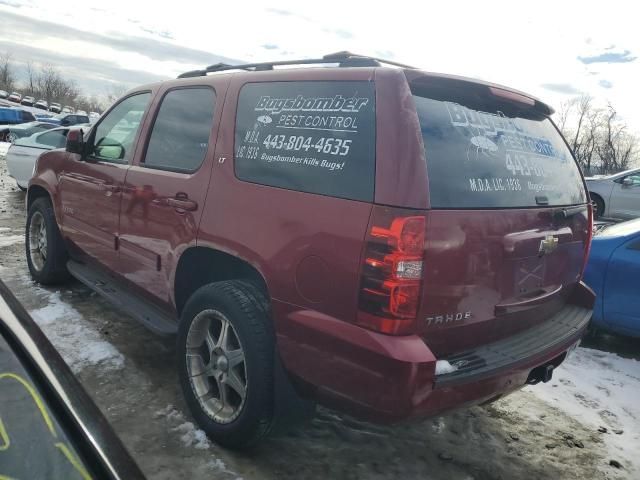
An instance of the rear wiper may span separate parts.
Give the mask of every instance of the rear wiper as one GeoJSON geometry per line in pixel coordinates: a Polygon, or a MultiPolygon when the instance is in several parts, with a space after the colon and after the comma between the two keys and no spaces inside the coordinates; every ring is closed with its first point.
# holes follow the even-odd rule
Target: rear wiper
{"type": "Polygon", "coordinates": [[[548,197],[544,195],[536,195],[535,198],[536,204],[541,206],[545,206],[549,204],[548,197]]]}
{"type": "Polygon", "coordinates": [[[554,217],[559,220],[567,219],[575,215],[587,210],[587,206],[583,205],[578,206],[567,207],[554,213],[554,217]]]}

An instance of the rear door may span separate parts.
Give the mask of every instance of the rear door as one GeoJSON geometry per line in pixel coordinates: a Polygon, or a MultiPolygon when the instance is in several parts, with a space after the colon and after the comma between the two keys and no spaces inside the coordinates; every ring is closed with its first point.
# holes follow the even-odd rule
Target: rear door
{"type": "Polygon", "coordinates": [[[195,244],[197,231],[204,206],[212,168],[217,131],[228,79],[212,79],[213,84],[166,89],[158,93],[159,105],[155,110],[155,118],[145,135],[144,149],[127,174],[120,217],[119,253],[120,257],[120,270],[129,281],[161,303],[170,304],[172,285],[171,273],[175,271],[178,258],[184,249],[195,244]]]}
{"type": "Polygon", "coordinates": [[[588,239],[588,213],[583,179],[570,151],[552,123],[530,99],[501,90],[494,92],[484,85],[440,79],[413,82],[412,89],[419,119],[427,164],[431,211],[428,215],[423,298],[421,306],[422,332],[436,355],[446,355],[499,339],[543,321],[562,307],[565,296],[579,279],[588,239]]]}
{"type": "Polygon", "coordinates": [[[616,218],[626,218],[628,219],[640,217],[640,171],[615,180],[610,199],[609,215],[616,218]]]}

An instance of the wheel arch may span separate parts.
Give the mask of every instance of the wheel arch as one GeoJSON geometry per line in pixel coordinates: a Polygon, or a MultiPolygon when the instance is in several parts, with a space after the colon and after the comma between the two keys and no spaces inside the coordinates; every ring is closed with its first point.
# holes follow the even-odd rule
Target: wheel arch
{"type": "Polygon", "coordinates": [[[600,200],[602,203],[603,207],[603,211],[601,213],[601,217],[602,215],[603,217],[607,207],[607,203],[604,198],[600,193],[589,190],[589,194],[591,201],[595,201],[596,198],[600,200]]]}
{"type": "Polygon", "coordinates": [[[263,291],[268,299],[270,299],[268,286],[264,276],[256,266],[243,258],[212,247],[193,246],[183,252],[178,261],[174,278],[173,292],[176,310],[179,316],[189,297],[199,288],[209,283],[228,280],[248,280],[263,291]]]}
{"type": "Polygon", "coordinates": [[[33,184],[28,187],[26,201],[26,206],[27,212],[31,206],[36,199],[44,197],[49,199],[53,205],[52,197],[49,191],[44,187],[37,184],[33,184]]]}

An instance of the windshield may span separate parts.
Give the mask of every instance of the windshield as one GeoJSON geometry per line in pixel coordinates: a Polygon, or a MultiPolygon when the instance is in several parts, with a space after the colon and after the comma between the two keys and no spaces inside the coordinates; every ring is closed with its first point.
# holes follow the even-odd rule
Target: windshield
{"type": "Polygon", "coordinates": [[[551,121],[542,114],[474,92],[463,96],[457,88],[454,94],[450,89],[431,87],[427,89],[413,86],[413,92],[423,140],[428,169],[431,204],[433,208],[493,208],[573,205],[587,202],[580,172],[569,150],[551,121]]]}

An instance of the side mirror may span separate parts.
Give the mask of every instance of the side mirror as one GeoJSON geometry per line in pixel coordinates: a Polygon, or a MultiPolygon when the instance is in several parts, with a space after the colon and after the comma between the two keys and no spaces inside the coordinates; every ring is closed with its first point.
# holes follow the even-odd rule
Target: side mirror
{"type": "Polygon", "coordinates": [[[84,145],[83,134],[82,130],[78,129],[73,129],[68,132],[66,140],[66,144],[65,148],[67,152],[72,153],[78,154],[82,155],[84,150],[84,145]]]}
{"type": "Polygon", "coordinates": [[[65,119],[60,122],[61,127],[62,126],[70,126],[71,124],[71,122],[67,119],[65,119]]]}
{"type": "Polygon", "coordinates": [[[630,186],[634,185],[634,182],[632,178],[627,177],[621,180],[623,181],[621,182],[623,186],[630,186]]]}
{"type": "Polygon", "coordinates": [[[125,149],[121,144],[115,143],[117,144],[105,145],[103,144],[95,146],[94,151],[95,155],[101,159],[110,160],[123,160],[125,153],[125,149]]]}

